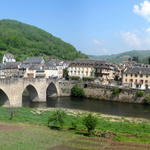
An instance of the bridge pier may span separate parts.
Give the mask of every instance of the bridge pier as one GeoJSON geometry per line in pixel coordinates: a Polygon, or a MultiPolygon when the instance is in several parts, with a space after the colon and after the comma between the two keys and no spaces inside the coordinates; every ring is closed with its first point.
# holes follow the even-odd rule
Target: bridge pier
{"type": "Polygon", "coordinates": [[[21,95],[17,93],[14,94],[10,96],[9,95],[10,107],[22,107],[22,95],[21,95]]]}
{"type": "Polygon", "coordinates": [[[45,89],[40,89],[42,90],[38,91],[38,102],[46,102],[46,94],[45,89]]]}

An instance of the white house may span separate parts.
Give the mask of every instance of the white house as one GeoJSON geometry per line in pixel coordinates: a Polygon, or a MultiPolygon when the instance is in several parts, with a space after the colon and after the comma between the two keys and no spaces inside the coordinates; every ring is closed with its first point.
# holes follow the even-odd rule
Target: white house
{"type": "Polygon", "coordinates": [[[16,59],[13,57],[15,56],[9,53],[8,54],[4,54],[2,61],[3,64],[12,62],[16,62],[16,59]]]}
{"type": "Polygon", "coordinates": [[[70,64],[68,68],[68,72],[69,76],[77,76],[82,78],[83,77],[93,77],[94,75],[94,67],[95,61],[87,59],[78,59],[76,60],[71,63],[70,64]]]}

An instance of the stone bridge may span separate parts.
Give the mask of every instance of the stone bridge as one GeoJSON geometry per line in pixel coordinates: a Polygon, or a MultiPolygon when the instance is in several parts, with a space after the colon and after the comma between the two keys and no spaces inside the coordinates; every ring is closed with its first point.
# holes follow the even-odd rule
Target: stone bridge
{"type": "Polygon", "coordinates": [[[35,78],[37,79],[31,78],[33,79],[16,78],[12,78],[10,79],[0,79],[0,105],[7,105],[13,107],[21,107],[22,105],[22,100],[24,91],[28,92],[31,100],[37,102],[46,102],[46,97],[49,96],[61,96],[61,90],[59,80],[53,79],[41,79],[35,78]]]}

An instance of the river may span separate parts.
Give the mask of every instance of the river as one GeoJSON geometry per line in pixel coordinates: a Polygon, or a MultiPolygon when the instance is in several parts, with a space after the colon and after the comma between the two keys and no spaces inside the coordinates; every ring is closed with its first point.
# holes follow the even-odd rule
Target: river
{"type": "Polygon", "coordinates": [[[23,106],[26,107],[30,107],[34,108],[37,107],[46,108],[50,107],[55,108],[62,108],[77,109],[84,110],[92,112],[98,112],[104,114],[120,116],[131,117],[136,117],[150,119],[150,105],[138,104],[127,103],[115,102],[99,100],[82,98],[66,97],[51,98],[47,98],[47,102],[45,103],[41,103],[31,102],[29,99],[29,97],[23,97],[23,106]]]}

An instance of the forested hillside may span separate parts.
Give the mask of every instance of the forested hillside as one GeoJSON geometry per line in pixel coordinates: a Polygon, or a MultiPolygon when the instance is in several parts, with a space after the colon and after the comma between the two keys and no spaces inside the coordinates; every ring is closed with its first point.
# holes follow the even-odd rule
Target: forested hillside
{"type": "Polygon", "coordinates": [[[1,20],[0,23],[0,61],[2,58],[3,54],[7,53],[11,53],[14,54],[17,60],[22,60],[28,57],[37,56],[42,56],[47,60],[50,58],[57,58],[61,59],[72,60],[76,58],[87,58],[87,56],[76,50],[72,45],[67,43],[47,32],[43,30],[33,26],[29,25],[13,20],[1,20]]]}
{"type": "Polygon", "coordinates": [[[118,54],[108,55],[94,56],[95,55],[91,56],[88,56],[92,59],[103,60],[107,60],[111,62],[123,62],[130,58],[137,57],[138,57],[139,61],[139,62],[144,63],[148,63],[148,59],[150,58],[150,50],[131,50],[133,51],[129,51],[118,54]]]}

